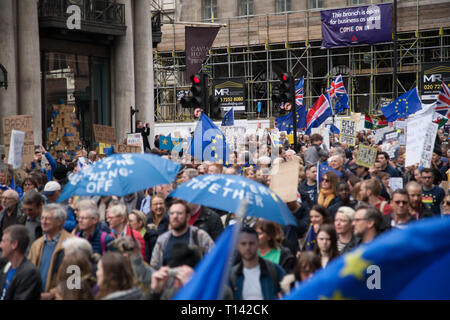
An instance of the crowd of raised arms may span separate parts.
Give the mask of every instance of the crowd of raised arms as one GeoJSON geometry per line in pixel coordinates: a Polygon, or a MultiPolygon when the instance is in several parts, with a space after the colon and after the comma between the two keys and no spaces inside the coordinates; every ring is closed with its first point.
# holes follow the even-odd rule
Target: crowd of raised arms
{"type": "Polygon", "coordinates": [[[382,149],[382,145],[375,143],[374,132],[367,130],[358,132],[355,147],[339,142],[338,136],[331,135],[329,149],[320,134],[298,136],[299,151],[295,151],[284,134],[280,134],[280,145],[275,146],[268,139],[249,134],[230,154],[227,163],[223,164],[196,161],[186,154],[159,150],[157,136],[154,149],[146,148],[148,152],[181,163],[182,168],[173,184],[157,186],[121,197],[111,196],[73,197],[58,204],[59,196],[72,175],[102,158],[94,151],[79,150],[76,157],[69,161],[62,152],[53,157],[42,145],[36,152],[34,161],[27,163],[25,169],[14,170],[2,160],[0,167],[0,251],[0,300],[43,299],[71,300],[96,299],[170,299],[192,276],[196,265],[214,246],[217,239],[227,226],[236,222],[236,214],[185,202],[168,196],[179,185],[200,175],[209,174],[241,175],[269,187],[274,164],[292,161],[300,162],[296,200],[286,203],[297,222],[297,226],[284,226],[259,218],[245,218],[238,237],[233,264],[225,292],[225,299],[277,299],[288,293],[339,256],[393,228],[407,228],[411,221],[450,214],[450,195],[448,191],[448,175],[450,152],[447,133],[440,129],[436,139],[430,168],[405,167],[406,147],[401,146],[393,159],[382,149]],[[359,145],[371,146],[378,149],[374,165],[370,167],[355,164],[359,145]],[[393,190],[390,178],[400,178],[402,188],[393,190]],[[318,166],[326,164],[330,170],[318,175],[318,166]],[[73,281],[74,267],[80,276],[79,282],[73,281]]]}

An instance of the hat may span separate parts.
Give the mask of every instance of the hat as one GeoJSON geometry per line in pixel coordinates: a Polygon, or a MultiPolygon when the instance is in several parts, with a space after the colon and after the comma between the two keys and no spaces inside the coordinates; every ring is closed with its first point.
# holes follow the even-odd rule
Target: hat
{"type": "Polygon", "coordinates": [[[47,182],[44,188],[43,193],[45,196],[53,194],[53,192],[60,190],[61,190],[61,186],[58,182],[54,181],[51,181],[47,182]]]}
{"type": "Polygon", "coordinates": [[[68,169],[63,165],[58,165],[55,169],[53,173],[53,176],[58,180],[62,180],[67,177],[68,169]]]}

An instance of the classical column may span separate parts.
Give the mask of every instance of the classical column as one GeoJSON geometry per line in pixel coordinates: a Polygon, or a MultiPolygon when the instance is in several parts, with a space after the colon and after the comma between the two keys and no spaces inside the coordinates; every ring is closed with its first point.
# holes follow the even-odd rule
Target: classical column
{"type": "Polygon", "coordinates": [[[142,120],[144,123],[149,122],[151,130],[148,139],[151,147],[154,147],[154,89],[153,66],[153,57],[152,52],[153,48],[152,39],[151,10],[150,0],[135,0],[134,17],[134,39],[135,83],[135,92],[136,108],[139,109],[136,119],[142,120]]]}
{"type": "Polygon", "coordinates": [[[17,58],[16,41],[15,2],[14,0],[1,0],[0,5],[0,63],[4,66],[8,73],[8,89],[0,88],[0,144],[4,143],[2,118],[6,116],[17,115],[18,111],[17,90],[18,90],[17,81],[17,58]]]}
{"type": "Polygon", "coordinates": [[[114,48],[114,61],[113,65],[114,71],[114,89],[113,93],[114,97],[114,114],[116,133],[116,139],[120,142],[122,142],[130,130],[130,106],[135,107],[135,89],[134,70],[133,37],[132,4],[132,0],[123,0],[121,1],[125,6],[125,21],[127,29],[125,36],[120,36],[116,38],[114,48]]]}
{"type": "Polygon", "coordinates": [[[41,144],[43,131],[42,129],[41,94],[40,67],[39,33],[38,18],[37,1],[17,1],[17,8],[18,12],[17,16],[18,34],[17,40],[18,44],[18,59],[19,63],[18,74],[19,94],[18,98],[20,114],[31,114],[33,118],[34,144],[41,144]]]}

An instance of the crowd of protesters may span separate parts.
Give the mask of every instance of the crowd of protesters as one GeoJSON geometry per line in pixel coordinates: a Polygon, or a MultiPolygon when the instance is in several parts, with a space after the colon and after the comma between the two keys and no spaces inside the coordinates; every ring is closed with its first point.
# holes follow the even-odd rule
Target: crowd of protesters
{"type": "Polygon", "coordinates": [[[324,146],[324,138],[318,134],[298,136],[299,150],[293,150],[285,135],[281,135],[280,146],[254,135],[246,136],[246,141],[232,152],[226,164],[203,162],[197,163],[189,156],[158,149],[158,136],[153,149],[146,143],[146,151],[182,163],[182,168],[173,184],[154,187],[122,197],[72,197],[66,202],[56,203],[63,188],[73,174],[101,158],[93,151],[80,150],[72,161],[67,161],[64,154],[58,153],[55,159],[41,146],[25,170],[13,170],[6,164],[0,164],[0,251],[0,300],[39,299],[77,300],[90,299],[170,299],[191,277],[197,264],[211,249],[225,227],[236,222],[234,213],[217,210],[168,197],[171,191],[182,183],[204,174],[222,174],[240,175],[269,186],[273,164],[297,160],[300,165],[297,188],[298,200],[286,203],[297,222],[297,226],[283,226],[263,219],[246,218],[238,238],[234,260],[225,294],[225,299],[276,299],[296,288],[320,269],[324,268],[334,259],[363,243],[371,242],[380,234],[394,228],[406,228],[411,221],[450,214],[450,197],[447,185],[450,153],[447,134],[441,128],[438,132],[430,168],[405,167],[405,147],[401,147],[394,160],[376,144],[372,130],[358,132],[356,147],[350,147],[332,134],[329,149],[324,146]],[[362,144],[378,148],[375,166],[368,168],[355,164],[357,149],[362,144]],[[324,173],[318,186],[317,176],[318,163],[325,163],[334,170],[324,173]],[[405,188],[392,190],[388,182],[391,177],[402,178],[405,188]],[[73,282],[70,276],[74,265],[79,269],[80,281],[73,282]]]}

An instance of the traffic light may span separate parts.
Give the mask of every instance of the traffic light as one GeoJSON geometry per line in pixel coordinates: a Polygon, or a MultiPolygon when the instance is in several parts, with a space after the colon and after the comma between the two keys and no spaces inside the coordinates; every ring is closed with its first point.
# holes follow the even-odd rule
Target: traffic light
{"type": "MultiPolygon", "coordinates": [[[[292,99],[296,99],[294,97],[295,93],[294,82],[292,75],[288,72],[281,74],[280,79],[281,83],[280,84],[280,97],[282,101],[291,103],[292,99]]],[[[295,105],[294,103],[293,106],[295,105]]]]}
{"type": "Polygon", "coordinates": [[[220,98],[216,96],[213,95],[209,97],[210,115],[209,113],[210,118],[214,119],[218,119],[221,118],[222,114],[221,109],[219,106],[220,98]]]}
{"type": "Polygon", "coordinates": [[[186,108],[200,108],[205,109],[207,105],[208,89],[208,78],[207,74],[199,73],[200,74],[195,74],[191,76],[191,81],[192,85],[190,90],[193,96],[184,96],[180,101],[181,105],[186,108]]]}

